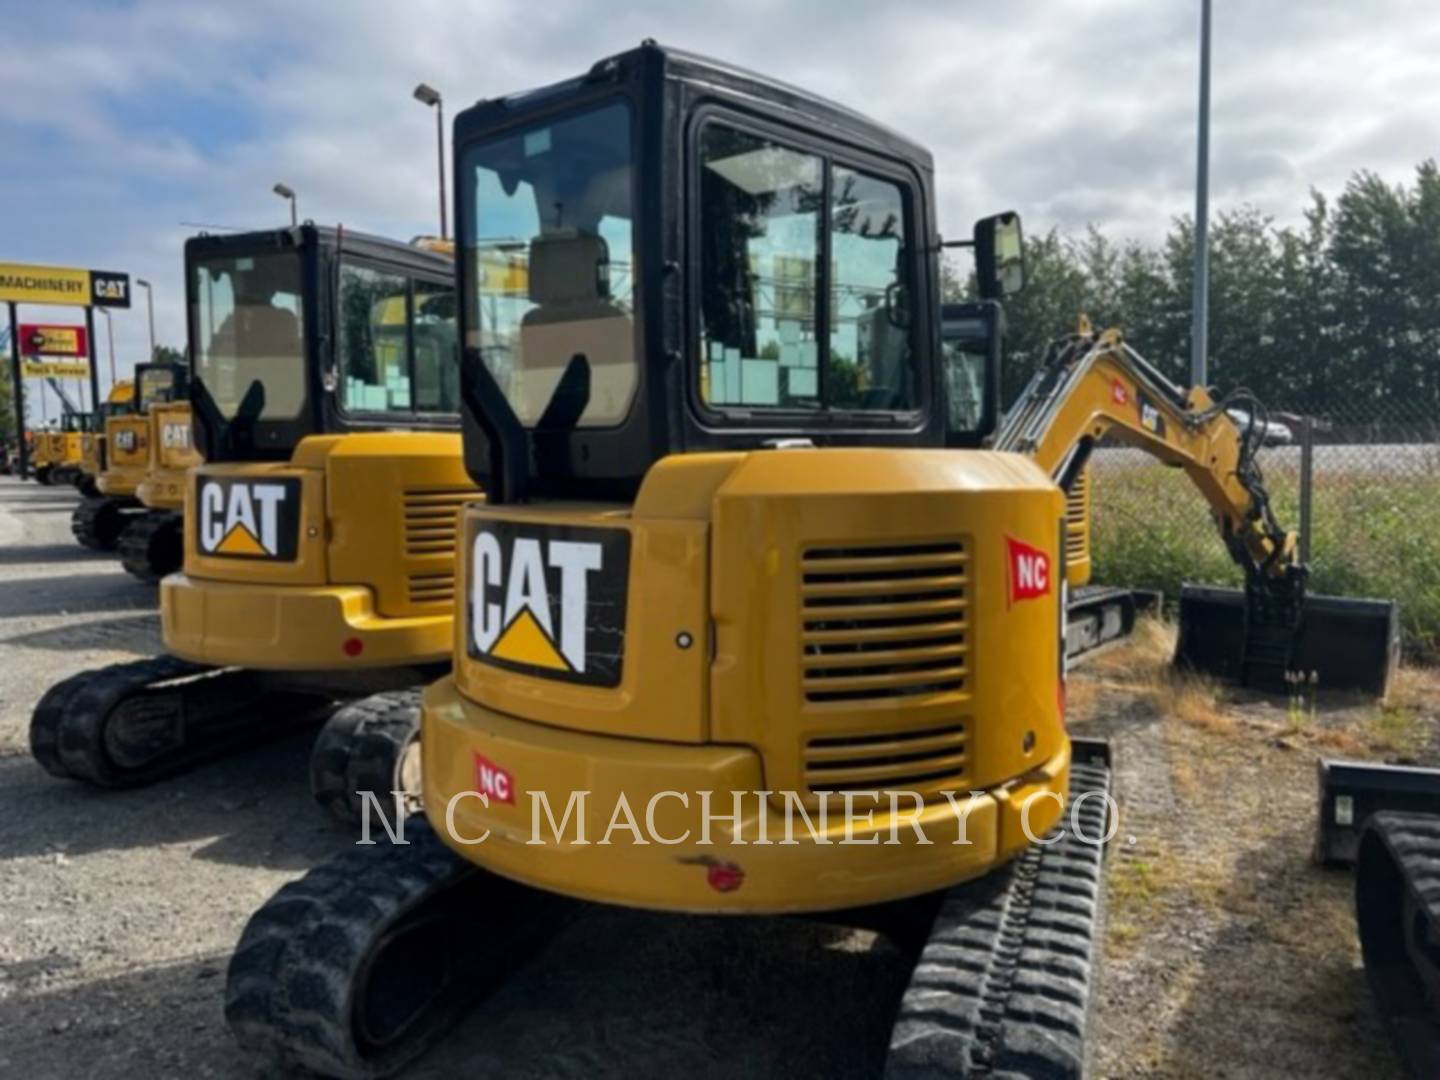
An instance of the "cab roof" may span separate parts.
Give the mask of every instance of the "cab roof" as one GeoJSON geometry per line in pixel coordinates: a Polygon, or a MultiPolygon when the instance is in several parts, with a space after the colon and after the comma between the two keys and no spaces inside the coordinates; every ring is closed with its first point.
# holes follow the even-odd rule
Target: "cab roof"
{"type": "Polygon", "coordinates": [[[661,79],[682,83],[702,94],[708,89],[730,99],[754,99],[790,115],[793,124],[909,161],[927,171],[933,171],[933,157],[927,147],[857,111],[806,90],[737,65],[647,40],[637,47],[595,62],[586,74],[495,99],[481,101],[455,118],[456,137],[478,134],[539,108],[607,82],[642,81],[658,72],[661,79]]]}

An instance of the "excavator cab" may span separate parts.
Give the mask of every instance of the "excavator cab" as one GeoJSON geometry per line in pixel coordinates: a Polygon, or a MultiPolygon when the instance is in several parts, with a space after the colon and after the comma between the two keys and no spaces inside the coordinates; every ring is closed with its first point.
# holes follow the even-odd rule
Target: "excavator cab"
{"type": "MultiPolygon", "coordinates": [[[[479,492],[464,471],[460,447],[452,258],[433,243],[409,244],[307,224],[290,229],[191,238],[185,250],[191,367],[170,373],[143,369],[138,378],[148,407],[151,465],[136,490],[157,512],[180,569],[160,582],[161,622],[168,656],[75,676],[51,689],[32,717],[32,750],[48,771],[108,788],[144,784],[333,711],[316,745],[311,778],[318,801],[344,819],[358,806],[357,789],[416,788],[418,705],[412,688],[445,667],[450,651],[455,511],[479,492]]],[[[136,560],[153,564],[157,535],[152,529],[136,560]]]]}

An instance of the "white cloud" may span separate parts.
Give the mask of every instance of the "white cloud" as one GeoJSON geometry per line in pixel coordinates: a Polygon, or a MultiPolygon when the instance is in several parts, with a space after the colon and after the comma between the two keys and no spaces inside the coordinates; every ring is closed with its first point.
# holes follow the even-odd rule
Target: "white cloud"
{"type": "MultiPolygon", "coordinates": [[[[285,207],[269,190],[277,179],[297,188],[302,215],[401,236],[435,229],[434,118],[409,96],[421,79],[445,91],[448,117],[469,102],[565,78],[648,37],[745,65],[858,108],[934,148],[943,230],[962,235],[976,216],[1001,208],[1020,209],[1031,231],[1096,222],[1116,233],[1154,239],[1192,205],[1197,5],[1148,0],[1015,0],[1011,3],[828,0],[746,1],[693,7],[657,1],[604,5],[579,0],[304,4],[278,0],[233,4],[140,0],[124,7],[77,2],[13,16],[0,81],[0,138],[14,148],[0,177],[0,202],[7,210],[5,258],[126,270],[154,281],[160,340],[183,342],[181,245],[193,222],[259,227],[284,221],[285,207]]],[[[1360,167],[1399,182],[1440,144],[1440,87],[1431,74],[1440,46],[1440,8],[1414,0],[1315,0],[1306,4],[1216,4],[1212,194],[1217,207],[1250,202],[1284,220],[1295,220],[1312,185],[1333,193],[1360,167]]],[[[145,319],[139,309],[116,318],[117,339],[127,363],[145,351],[145,319]]]]}

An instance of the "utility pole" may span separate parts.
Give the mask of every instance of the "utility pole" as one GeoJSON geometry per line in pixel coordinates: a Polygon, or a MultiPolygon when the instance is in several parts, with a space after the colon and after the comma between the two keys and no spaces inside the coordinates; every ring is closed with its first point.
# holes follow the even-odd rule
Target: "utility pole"
{"type": "Polygon", "coordinates": [[[108,308],[99,308],[101,314],[106,318],[107,327],[110,383],[112,390],[116,382],[115,355],[113,332],[113,322],[108,308]]]}
{"type": "Polygon", "coordinates": [[[149,362],[154,362],[156,348],[153,297],[153,291],[150,281],[136,278],[136,284],[146,289],[149,327],[150,353],[149,362]]]}
{"type": "Polygon", "coordinates": [[[1196,197],[1194,231],[1194,267],[1192,329],[1191,384],[1197,386],[1207,386],[1208,380],[1208,223],[1211,21],[1211,0],[1201,0],[1201,29],[1196,197]]]}

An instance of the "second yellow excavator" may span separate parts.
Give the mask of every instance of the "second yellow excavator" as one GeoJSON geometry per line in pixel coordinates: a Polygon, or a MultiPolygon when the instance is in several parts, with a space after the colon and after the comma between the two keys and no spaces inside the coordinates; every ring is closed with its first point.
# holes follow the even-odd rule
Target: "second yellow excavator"
{"type": "MultiPolygon", "coordinates": [[[[452,259],[444,244],[399,242],[305,223],[297,228],[191,238],[185,249],[195,442],[205,461],[185,471],[183,528],[173,516],[161,522],[183,548],[183,569],[160,582],[161,622],[167,655],[77,674],[53,686],[35,707],[30,728],[32,754],[50,773],[106,788],[141,785],[283,732],[332,709],[312,756],[311,780],[317,800],[342,819],[358,813],[358,790],[418,789],[418,685],[445,669],[451,642],[456,511],[478,492],[461,462],[452,259]]],[[[150,410],[156,463],[191,452],[182,434],[166,439],[168,404],[150,410]]],[[[141,497],[174,496],[172,482],[151,470],[136,486],[141,497]]]]}
{"type": "Polygon", "coordinates": [[[138,363],[130,397],[113,407],[103,419],[103,431],[94,438],[99,468],[95,478],[95,493],[87,495],[72,514],[71,531],[79,543],[94,550],[114,551],[126,529],[145,517],[146,508],[137,495],[153,466],[157,436],[153,412],[166,402],[185,397],[187,370],[184,365],[165,363],[138,363]]]}
{"type": "Polygon", "coordinates": [[[82,461],[79,475],[73,483],[83,497],[92,498],[99,495],[98,480],[104,468],[105,456],[106,430],[109,420],[132,411],[134,395],[133,380],[118,380],[110,389],[107,399],[96,411],[97,415],[91,426],[92,430],[82,435],[82,461]]]}

